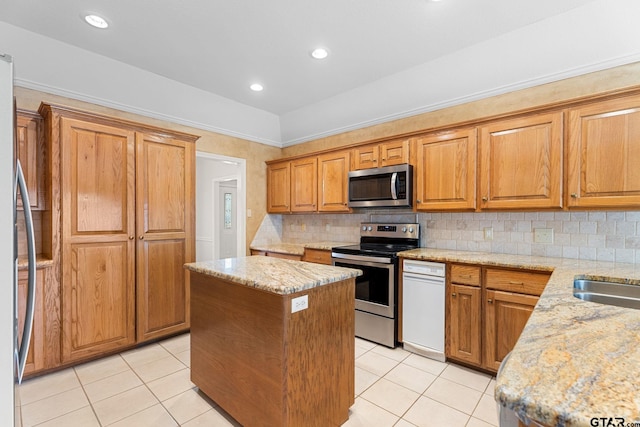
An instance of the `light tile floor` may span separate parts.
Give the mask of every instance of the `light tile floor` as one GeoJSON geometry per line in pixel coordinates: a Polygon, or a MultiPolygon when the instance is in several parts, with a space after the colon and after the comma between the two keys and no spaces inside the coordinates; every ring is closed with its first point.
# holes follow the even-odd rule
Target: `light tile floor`
{"type": "MultiPolygon", "coordinates": [[[[195,387],[189,380],[189,333],[164,341],[26,381],[20,387],[24,426],[71,427],[113,426],[152,427],[175,426],[196,427],[239,426],[236,422],[195,387]]],[[[356,338],[355,402],[350,411],[350,419],[343,425],[349,427],[426,426],[463,427],[498,426],[496,406],[493,396],[495,380],[488,375],[448,363],[442,363],[407,352],[400,348],[390,349],[356,338]]]]}

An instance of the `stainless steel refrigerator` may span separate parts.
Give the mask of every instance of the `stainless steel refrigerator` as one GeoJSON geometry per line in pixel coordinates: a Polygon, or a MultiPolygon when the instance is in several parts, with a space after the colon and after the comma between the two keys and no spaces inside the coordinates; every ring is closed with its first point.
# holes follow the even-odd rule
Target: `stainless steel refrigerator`
{"type": "Polygon", "coordinates": [[[0,288],[0,425],[6,426],[13,425],[21,426],[18,385],[22,380],[33,323],[33,311],[35,292],[35,257],[33,227],[27,190],[19,161],[14,159],[15,145],[15,107],[13,95],[13,62],[11,56],[0,53],[0,271],[4,283],[0,288]],[[17,224],[19,215],[24,215],[28,256],[28,290],[25,302],[19,302],[26,304],[24,327],[18,330],[18,300],[17,277],[18,253],[18,229],[17,224]],[[23,209],[17,210],[17,197],[21,197],[23,209]]]}

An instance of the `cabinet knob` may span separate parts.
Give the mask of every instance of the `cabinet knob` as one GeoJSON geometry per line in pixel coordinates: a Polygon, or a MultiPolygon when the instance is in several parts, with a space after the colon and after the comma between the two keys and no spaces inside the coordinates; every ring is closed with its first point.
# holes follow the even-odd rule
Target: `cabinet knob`
{"type": "Polygon", "coordinates": [[[133,240],[134,238],[134,236],[129,236],[129,240],[133,240]]]}
{"type": "Polygon", "coordinates": [[[416,200],[417,203],[422,203],[421,200],[416,200]]]}
{"type": "Polygon", "coordinates": [[[488,300],[488,303],[492,304],[493,302],[493,301],[490,297],[488,300]]]}
{"type": "Polygon", "coordinates": [[[578,198],[578,197],[577,193],[571,193],[570,197],[571,196],[573,198],[578,198]]]}
{"type": "Polygon", "coordinates": [[[142,236],[141,234],[139,237],[139,240],[143,240],[144,238],[143,234],[142,236]]]}
{"type": "Polygon", "coordinates": [[[456,297],[458,295],[455,293],[456,292],[452,293],[452,297],[456,297]]]}
{"type": "Polygon", "coordinates": [[[489,201],[488,200],[488,198],[489,197],[486,196],[482,197],[482,201],[485,202],[489,201]]]}

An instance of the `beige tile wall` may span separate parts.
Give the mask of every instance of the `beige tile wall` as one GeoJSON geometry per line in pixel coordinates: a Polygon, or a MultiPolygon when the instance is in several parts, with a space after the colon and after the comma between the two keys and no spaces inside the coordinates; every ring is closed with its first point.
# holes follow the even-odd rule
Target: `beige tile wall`
{"type": "Polygon", "coordinates": [[[260,234],[267,239],[260,242],[269,242],[268,238],[275,242],[306,242],[323,241],[354,242],[359,240],[359,223],[368,221],[389,222],[417,222],[421,224],[421,246],[431,248],[493,252],[605,261],[640,263],[640,211],[540,212],[482,213],[423,213],[397,212],[393,213],[372,211],[365,213],[337,215],[267,215],[268,223],[275,224],[269,236],[260,234]],[[553,229],[553,244],[534,243],[534,230],[538,228],[553,229]],[[492,228],[493,240],[484,240],[484,228],[492,228]]]}

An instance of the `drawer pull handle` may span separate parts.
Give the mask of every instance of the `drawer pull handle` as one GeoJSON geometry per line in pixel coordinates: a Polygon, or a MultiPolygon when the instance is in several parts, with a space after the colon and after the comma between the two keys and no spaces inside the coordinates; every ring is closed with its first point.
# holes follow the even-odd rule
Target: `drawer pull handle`
{"type": "Polygon", "coordinates": [[[520,286],[524,285],[524,282],[514,281],[509,281],[510,284],[515,285],[522,285],[520,286]]]}
{"type": "Polygon", "coordinates": [[[493,302],[493,301],[490,297],[488,300],[489,305],[490,304],[494,303],[493,302]]]}
{"type": "Polygon", "coordinates": [[[472,277],[470,274],[466,274],[464,275],[460,275],[461,278],[468,278],[468,279],[472,277]]]}

